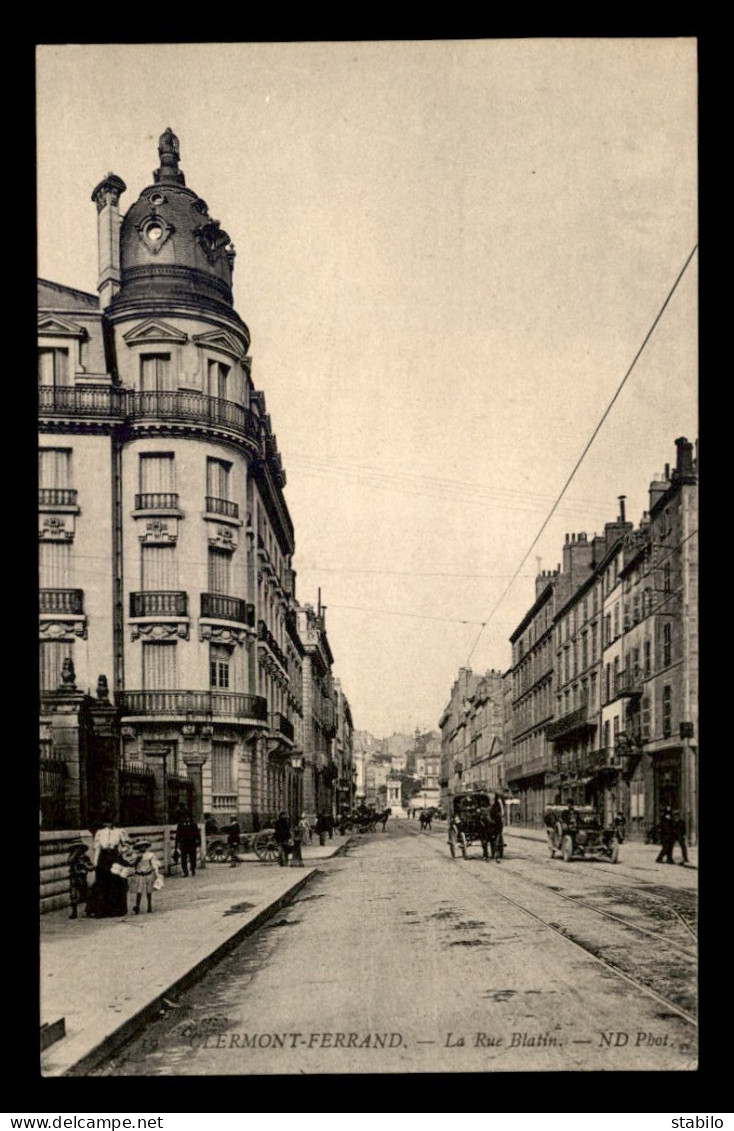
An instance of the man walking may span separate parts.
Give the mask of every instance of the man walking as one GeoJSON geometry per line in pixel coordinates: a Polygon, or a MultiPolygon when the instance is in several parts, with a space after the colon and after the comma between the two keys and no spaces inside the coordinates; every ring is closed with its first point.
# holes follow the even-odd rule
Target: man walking
{"type": "Polygon", "coordinates": [[[661,849],[656,859],[656,863],[666,862],[669,864],[674,864],[673,855],[673,847],[676,836],[671,808],[667,805],[662,812],[660,823],[660,827],[661,849]]]}
{"type": "Polygon", "coordinates": [[[675,810],[673,814],[673,843],[677,842],[681,847],[683,859],[679,863],[682,865],[688,865],[688,854],[686,840],[686,824],[679,811],[675,810]]]}
{"type": "Polygon", "coordinates": [[[279,849],[279,866],[288,866],[288,855],[291,838],[291,832],[289,820],[285,811],[281,811],[274,825],[274,837],[279,849]]]}
{"type": "Polygon", "coordinates": [[[198,849],[201,843],[201,834],[198,825],[185,810],[181,807],[175,837],[175,849],[180,855],[183,876],[187,878],[190,869],[192,877],[196,875],[197,857],[198,849]]]}

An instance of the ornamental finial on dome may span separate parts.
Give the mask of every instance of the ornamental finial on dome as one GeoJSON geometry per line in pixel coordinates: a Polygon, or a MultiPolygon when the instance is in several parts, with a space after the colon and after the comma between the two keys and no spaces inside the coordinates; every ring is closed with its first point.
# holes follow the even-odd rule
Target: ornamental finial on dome
{"type": "Polygon", "coordinates": [[[160,159],[160,167],[153,174],[156,183],[164,181],[185,185],[185,178],[183,172],[179,170],[178,164],[180,156],[179,140],[169,126],[159,138],[158,150],[160,159]]]}

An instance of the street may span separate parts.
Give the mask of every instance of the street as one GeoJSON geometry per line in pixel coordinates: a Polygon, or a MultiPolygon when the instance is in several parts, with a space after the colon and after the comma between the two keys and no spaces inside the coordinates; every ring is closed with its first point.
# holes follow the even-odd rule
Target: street
{"type": "Polygon", "coordinates": [[[354,837],[345,856],[323,861],[316,876],[256,934],[246,939],[93,1074],[98,1075],[175,1075],[570,1070],[683,1070],[696,1068],[696,870],[654,866],[655,847],[622,846],[620,863],[551,860],[544,840],[508,832],[506,860],[485,862],[478,845],[470,846],[468,861],[450,859],[444,826],[422,835],[416,821],[389,821],[386,832],[354,837]]]}

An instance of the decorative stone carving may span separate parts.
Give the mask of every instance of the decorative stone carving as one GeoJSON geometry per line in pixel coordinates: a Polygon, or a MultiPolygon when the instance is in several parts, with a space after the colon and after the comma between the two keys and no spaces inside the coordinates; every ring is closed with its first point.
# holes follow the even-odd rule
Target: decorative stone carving
{"type": "Polygon", "coordinates": [[[105,702],[109,702],[109,690],[108,681],[106,675],[100,674],[98,678],[96,693],[97,699],[105,702]]]}
{"type": "Polygon", "coordinates": [[[177,622],[137,622],[131,625],[131,639],[135,640],[142,636],[148,639],[159,640],[178,638],[189,640],[189,621],[179,621],[177,622]]]}
{"type": "Polygon", "coordinates": [[[158,319],[147,319],[123,335],[123,339],[130,346],[142,344],[185,344],[188,340],[188,335],[183,331],[158,319]]]}
{"type": "Polygon", "coordinates": [[[76,636],[86,640],[86,621],[83,616],[77,619],[59,620],[40,620],[39,625],[39,632],[42,638],[60,639],[64,638],[70,639],[76,636]]]}
{"type": "Polygon", "coordinates": [[[151,254],[158,254],[175,230],[170,223],[154,211],[143,219],[136,227],[140,240],[151,254]]]}
{"type": "Polygon", "coordinates": [[[208,533],[208,544],[213,547],[229,552],[233,552],[237,549],[238,542],[236,534],[236,530],[229,526],[223,525],[215,525],[210,522],[208,533]]]}
{"type": "Polygon", "coordinates": [[[222,626],[207,624],[200,624],[199,629],[201,642],[208,640],[217,643],[230,645],[246,643],[249,647],[250,643],[246,629],[227,626],[222,626]]]}
{"type": "Polygon", "coordinates": [[[135,726],[127,725],[121,728],[121,736],[125,742],[134,742],[137,738],[137,729],[135,726]]]}
{"type": "Polygon", "coordinates": [[[214,730],[213,726],[210,724],[202,724],[200,730],[202,738],[210,738],[213,736],[214,730]]]}
{"type": "Polygon", "coordinates": [[[182,724],[181,729],[182,735],[186,738],[191,738],[195,737],[196,733],[196,724],[182,724]]]}
{"type": "Polygon", "coordinates": [[[163,519],[137,520],[140,528],[138,536],[141,543],[152,544],[176,544],[178,537],[178,519],[163,519]]]}
{"type": "Polygon", "coordinates": [[[74,516],[68,515],[60,515],[42,514],[41,519],[41,526],[39,530],[39,539],[48,542],[54,541],[67,542],[73,541],[75,530],[75,523],[74,516]]]}

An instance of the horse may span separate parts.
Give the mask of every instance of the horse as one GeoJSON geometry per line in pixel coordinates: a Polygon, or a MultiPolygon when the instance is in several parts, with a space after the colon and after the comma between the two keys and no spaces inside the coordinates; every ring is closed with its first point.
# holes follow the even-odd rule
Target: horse
{"type": "Polygon", "coordinates": [[[426,830],[430,833],[432,824],[433,814],[431,810],[421,810],[419,821],[420,819],[421,832],[426,830]]]}

